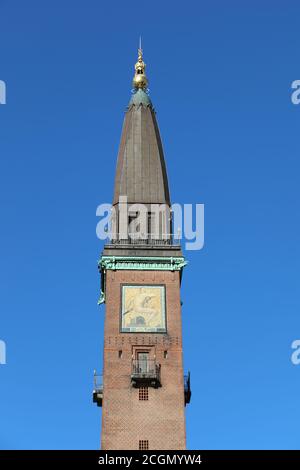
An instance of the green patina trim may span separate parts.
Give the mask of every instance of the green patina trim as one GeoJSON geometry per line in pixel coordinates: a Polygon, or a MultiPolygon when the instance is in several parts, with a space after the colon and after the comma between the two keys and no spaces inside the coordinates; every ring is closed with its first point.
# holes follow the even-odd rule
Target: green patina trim
{"type": "Polygon", "coordinates": [[[105,293],[101,290],[99,299],[97,303],[99,304],[97,305],[102,305],[100,304],[105,303],[105,293]]]}
{"type": "Polygon", "coordinates": [[[106,269],[115,270],[158,270],[179,271],[188,264],[184,257],[142,257],[120,256],[102,256],[98,264],[100,270],[108,270],[106,269]]]}
{"type": "Polygon", "coordinates": [[[131,107],[133,105],[137,106],[141,104],[145,106],[149,106],[152,107],[152,103],[150,98],[148,94],[143,90],[142,89],[138,89],[132,96],[129,103],[129,107],[131,107]]]}

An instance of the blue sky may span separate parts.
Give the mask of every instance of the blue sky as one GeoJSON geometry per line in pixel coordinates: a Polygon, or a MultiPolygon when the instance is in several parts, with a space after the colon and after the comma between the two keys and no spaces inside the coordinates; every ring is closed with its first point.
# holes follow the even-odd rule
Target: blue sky
{"type": "Polygon", "coordinates": [[[100,281],[96,265],[103,245],[95,236],[97,204],[111,201],[117,152],[125,108],[129,99],[138,38],[142,33],[151,97],[156,109],[164,145],[173,203],[205,203],[205,249],[186,253],[189,263],[184,273],[182,288],[185,368],[192,370],[192,402],[187,408],[187,439],[189,449],[299,448],[299,403],[300,367],[291,364],[291,341],[300,338],[299,239],[300,106],[291,104],[291,82],[299,78],[299,1],[154,1],[142,4],[90,0],[0,1],[0,79],[7,83],[7,105],[0,106],[1,302],[0,338],[7,343],[7,364],[0,367],[0,449],[91,449],[100,447],[100,411],[91,402],[93,368],[101,370],[102,357],[104,308],[97,306],[100,281]]]}

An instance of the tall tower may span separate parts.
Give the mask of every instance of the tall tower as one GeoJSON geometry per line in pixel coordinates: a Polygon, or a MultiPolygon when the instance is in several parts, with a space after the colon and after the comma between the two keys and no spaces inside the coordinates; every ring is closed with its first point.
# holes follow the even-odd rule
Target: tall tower
{"type": "Polygon", "coordinates": [[[101,293],[100,302],[106,305],[104,347],[103,386],[95,384],[94,401],[103,406],[102,421],[102,449],[138,449],[143,450],[186,449],[185,406],[191,396],[189,376],[184,378],[182,351],[181,307],[180,290],[182,270],[186,263],[179,242],[172,235],[172,215],[167,175],[162,145],[154,108],[147,92],[148,85],[142,51],[140,46],[133,81],[134,90],[126,112],[122,132],[117,164],[111,222],[111,238],[104,248],[99,264],[101,275],[101,293]]]}

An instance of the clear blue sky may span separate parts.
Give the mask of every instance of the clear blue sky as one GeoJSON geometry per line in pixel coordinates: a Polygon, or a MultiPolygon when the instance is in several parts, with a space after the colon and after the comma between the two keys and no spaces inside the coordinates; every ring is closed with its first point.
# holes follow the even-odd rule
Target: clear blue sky
{"type": "Polygon", "coordinates": [[[91,402],[93,368],[101,370],[102,359],[104,308],[97,306],[100,281],[96,265],[103,245],[95,236],[97,204],[111,201],[116,158],[125,107],[129,99],[138,38],[142,34],[152,99],[157,111],[165,152],[173,202],[205,204],[205,249],[187,253],[189,264],[183,275],[184,368],[192,370],[192,401],[187,410],[188,448],[299,448],[299,406],[300,368],[291,364],[291,341],[300,338],[299,245],[300,106],[291,105],[291,81],[300,79],[299,56],[300,45],[299,32],[300,7],[297,1],[156,1],[141,3],[71,0],[0,1],[0,79],[7,83],[7,105],[0,106],[1,300],[0,338],[7,343],[7,365],[0,367],[0,447],[4,449],[91,449],[100,446],[100,411],[91,402]]]}

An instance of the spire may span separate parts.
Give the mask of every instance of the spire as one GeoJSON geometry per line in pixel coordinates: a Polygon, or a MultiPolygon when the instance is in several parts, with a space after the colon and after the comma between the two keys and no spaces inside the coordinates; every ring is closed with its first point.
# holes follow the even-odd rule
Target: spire
{"type": "Polygon", "coordinates": [[[170,205],[170,199],[167,175],[162,144],[159,130],[154,109],[151,101],[146,91],[147,83],[140,38],[138,53],[138,61],[135,66],[135,74],[133,82],[135,89],[130,100],[125,116],[118,156],[113,205],[118,204],[119,197],[123,195],[127,195],[129,203],[164,204],[170,205]]]}
{"type": "Polygon", "coordinates": [[[142,89],[142,90],[146,90],[148,83],[148,82],[145,71],[146,67],[146,65],[143,60],[143,54],[141,37],[140,36],[139,42],[138,55],[138,59],[135,65],[135,74],[133,80],[133,86],[135,90],[142,89]]]}

